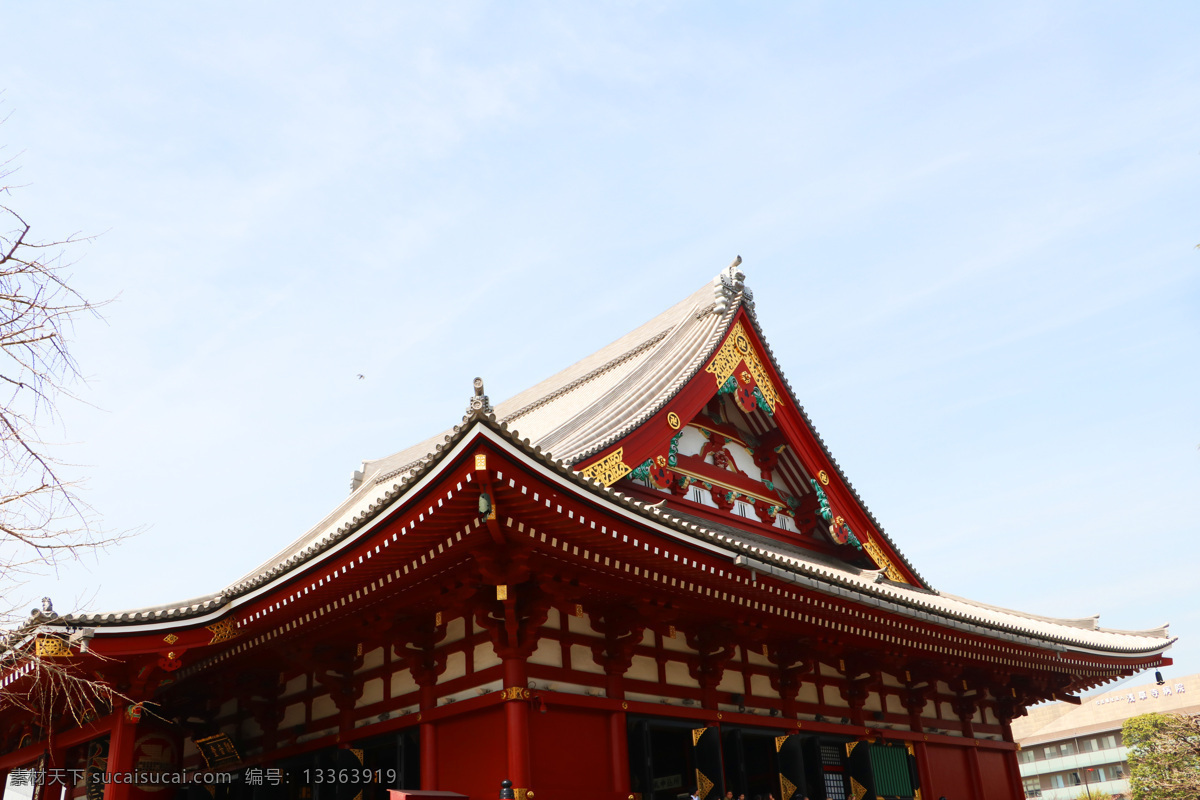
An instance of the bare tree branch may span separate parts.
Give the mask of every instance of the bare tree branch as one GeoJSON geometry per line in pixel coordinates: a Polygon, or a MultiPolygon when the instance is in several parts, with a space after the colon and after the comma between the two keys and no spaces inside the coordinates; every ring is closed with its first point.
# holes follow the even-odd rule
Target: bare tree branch
{"type": "MultiPolygon", "coordinates": [[[[67,466],[56,458],[53,445],[42,436],[48,425],[57,421],[63,400],[78,400],[71,387],[83,381],[70,344],[76,321],[86,317],[98,318],[103,303],[91,303],[75,290],[63,256],[70,245],[91,239],[76,233],[63,239],[35,240],[32,225],[10,206],[0,204],[0,386],[7,389],[0,397],[0,597],[14,598],[14,590],[27,577],[105,547],[124,537],[102,531],[92,510],[78,493],[79,485],[66,477],[67,466]]],[[[120,696],[113,687],[82,670],[79,659],[38,654],[39,625],[57,616],[48,609],[28,616],[11,607],[0,609],[0,627],[10,631],[0,635],[0,674],[22,676],[0,690],[0,710],[13,707],[46,724],[56,715],[68,715],[79,721],[109,709],[120,696]]],[[[11,197],[17,187],[9,181],[16,170],[12,157],[0,163],[0,194],[11,197]]]]}

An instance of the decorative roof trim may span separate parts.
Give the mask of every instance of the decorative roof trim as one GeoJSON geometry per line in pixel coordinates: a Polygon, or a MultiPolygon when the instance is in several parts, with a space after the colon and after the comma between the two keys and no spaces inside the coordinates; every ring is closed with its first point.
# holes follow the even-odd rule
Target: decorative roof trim
{"type": "MultiPolygon", "coordinates": [[[[421,490],[442,474],[434,468],[459,454],[473,442],[475,432],[519,456],[529,457],[531,467],[552,479],[557,478],[572,483],[599,500],[613,504],[616,512],[690,546],[714,552],[733,561],[740,554],[780,565],[779,569],[813,581],[813,589],[871,605],[879,598],[896,607],[896,612],[935,624],[958,627],[957,623],[983,627],[989,635],[1007,639],[1009,635],[1029,637],[1033,647],[1108,657],[1147,657],[1160,654],[1177,639],[1161,641],[1162,631],[1124,634],[1160,640],[1155,646],[1145,648],[1115,647],[1110,650],[1097,650],[1094,644],[1065,636],[1053,636],[946,610],[898,595],[900,587],[891,588],[888,582],[858,584],[850,574],[838,575],[837,570],[812,565],[743,543],[677,518],[655,506],[643,504],[587,478],[528,443],[489,414],[478,413],[464,419],[422,472],[398,483],[357,514],[303,552],[304,558],[293,556],[257,577],[228,588],[223,595],[232,598],[220,613],[243,605],[288,579],[297,568],[327,551],[337,552],[370,531],[403,503],[407,495],[421,490]]],[[[198,624],[201,620],[163,612],[164,625],[117,625],[106,631],[98,626],[96,633],[120,634],[198,624]]],[[[110,615],[63,615],[47,626],[96,624],[96,617],[114,617],[110,615]]],[[[908,586],[908,590],[939,597],[941,593],[908,586]]],[[[146,609],[135,613],[154,617],[155,610],[146,609]]],[[[1004,609],[1006,613],[1027,617],[1021,612],[1004,609]]]]}

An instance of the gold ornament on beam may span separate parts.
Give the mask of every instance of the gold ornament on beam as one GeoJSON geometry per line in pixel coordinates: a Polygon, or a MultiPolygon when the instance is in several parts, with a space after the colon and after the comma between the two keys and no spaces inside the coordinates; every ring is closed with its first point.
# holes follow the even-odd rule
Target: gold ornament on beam
{"type": "Polygon", "coordinates": [[[623,462],[623,446],[581,471],[584,476],[593,479],[607,487],[615,483],[629,473],[632,469],[623,462]]]}
{"type": "Polygon", "coordinates": [[[63,640],[53,637],[37,637],[35,648],[36,657],[47,658],[53,658],[70,657],[74,655],[70,648],[63,640]]]}
{"type": "Polygon", "coordinates": [[[205,627],[213,634],[209,644],[214,644],[230,640],[240,635],[240,633],[233,618],[229,618],[205,627]]]}

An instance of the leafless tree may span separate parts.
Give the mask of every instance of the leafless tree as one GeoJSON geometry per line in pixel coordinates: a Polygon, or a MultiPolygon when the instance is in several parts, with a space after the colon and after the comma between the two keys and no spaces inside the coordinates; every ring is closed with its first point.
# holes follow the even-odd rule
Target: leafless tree
{"type": "Polygon", "coordinates": [[[61,402],[78,399],[72,388],[81,382],[81,373],[69,347],[76,320],[98,316],[98,304],[90,302],[71,286],[66,257],[85,237],[75,235],[49,240],[39,238],[13,205],[15,167],[12,157],[0,163],[0,599],[0,627],[8,631],[0,636],[0,674],[22,673],[23,678],[0,690],[0,709],[17,706],[39,722],[49,714],[66,712],[79,718],[112,702],[112,689],[89,679],[68,660],[48,657],[55,644],[38,646],[36,632],[40,623],[56,616],[47,600],[32,614],[16,607],[20,587],[29,577],[103,547],[122,537],[102,532],[90,507],[82,500],[47,434],[59,421],[61,402]]]}

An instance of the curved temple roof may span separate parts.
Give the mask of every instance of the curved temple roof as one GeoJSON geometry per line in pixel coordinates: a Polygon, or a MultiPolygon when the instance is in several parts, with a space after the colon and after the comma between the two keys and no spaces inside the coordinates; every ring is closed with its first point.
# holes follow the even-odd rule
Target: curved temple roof
{"type": "MultiPolygon", "coordinates": [[[[672,535],[716,548],[745,566],[824,592],[884,607],[908,616],[1039,647],[1105,655],[1158,655],[1174,642],[1165,628],[1132,632],[1100,629],[1094,617],[1083,620],[1054,619],[995,607],[931,590],[887,581],[881,571],[857,569],[812,552],[791,547],[738,528],[670,512],[634,501],[575,472],[570,467],[618,440],[663,407],[708,361],[741,307],[745,308],[765,347],[741,273],[731,266],[704,287],[646,324],[541,383],[492,408],[484,403],[470,411],[460,426],[393,455],[364,463],[350,496],[308,532],[224,590],[180,603],[115,613],[47,616],[34,612],[30,625],[136,626],[219,616],[241,597],[277,581],[353,535],[377,517],[396,508],[455,451],[480,432],[603,501],[622,506],[672,535]]],[[[831,464],[841,471],[822,443],[831,464]]],[[[789,384],[788,393],[802,411],[789,384]]]]}

